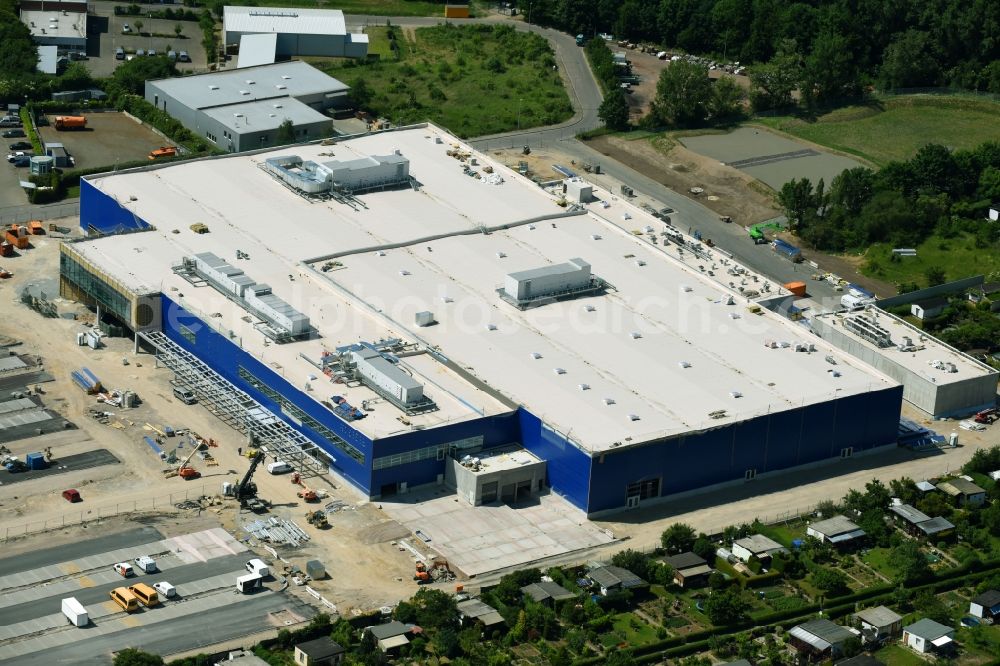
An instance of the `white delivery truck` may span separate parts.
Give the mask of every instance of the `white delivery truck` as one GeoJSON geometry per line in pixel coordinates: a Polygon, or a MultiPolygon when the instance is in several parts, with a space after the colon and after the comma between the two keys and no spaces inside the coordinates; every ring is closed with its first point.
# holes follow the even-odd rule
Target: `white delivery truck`
{"type": "Polygon", "coordinates": [[[89,617],[88,613],[81,603],[74,597],[71,597],[62,599],[62,613],[69,619],[70,623],[77,627],[83,627],[88,625],[89,621],[89,617]]]}
{"type": "Polygon", "coordinates": [[[258,575],[262,577],[266,577],[270,575],[269,567],[265,561],[255,558],[246,562],[245,567],[251,573],[258,575]]]}
{"type": "Polygon", "coordinates": [[[263,578],[257,574],[248,574],[243,576],[238,577],[236,581],[236,588],[239,593],[248,594],[263,586],[263,578]]]}
{"type": "Polygon", "coordinates": [[[157,567],[154,558],[145,555],[134,558],[135,565],[142,571],[146,573],[152,573],[157,571],[157,567]]]}

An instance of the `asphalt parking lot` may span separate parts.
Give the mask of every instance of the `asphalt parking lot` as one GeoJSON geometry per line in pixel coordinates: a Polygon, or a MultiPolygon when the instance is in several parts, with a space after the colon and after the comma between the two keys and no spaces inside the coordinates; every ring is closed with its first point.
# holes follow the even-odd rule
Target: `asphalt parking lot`
{"type": "Polygon", "coordinates": [[[280,591],[280,580],[266,580],[264,589],[250,595],[235,595],[235,577],[245,573],[243,564],[252,554],[222,529],[215,528],[168,538],[149,528],[99,537],[32,551],[32,557],[16,556],[0,560],[0,662],[28,664],[53,663],[110,663],[112,651],[127,645],[167,654],[176,653],[270,628],[278,615],[296,621],[309,619],[316,611],[280,591]],[[177,596],[128,615],[108,599],[110,590],[122,585],[168,581],[177,589],[177,596]],[[123,579],[111,569],[114,562],[129,561],[143,554],[155,558],[158,571],[123,579]],[[71,627],[60,611],[61,598],[75,596],[87,610],[90,622],[87,627],[71,627]]]}
{"type": "Polygon", "coordinates": [[[152,48],[159,54],[166,54],[168,50],[187,51],[192,61],[188,63],[175,63],[178,69],[185,72],[207,70],[206,57],[201,43],[202,33],[197,22],[172,20],[133,16],[114,16],[114,6],[121,3],[98,2],[92,4],[93,14],[88,24],[88,57],[87,66],[95,77],[109,76],[122,61],[115,59],[114,55],[116,47],[122,47],[130,54],[141,48],[147,51],[152,48]],[[135,20],[142,20],[144,35],[161,34],[166,36],[138,36],[135,32],[135,20]],[[174,29],[179,24],[182,28],[181,37],[176,36],[174,29]],[[122,28],[127,23],[133,32],[124,34],[122,28]]]}
{"type": "Polygon", "coordinates": [[[114,112],[86,112],[87,128],[81,131],[58,131],[52,125],[55,115],[48,115],[49,125],[39,128],[43,140],[47,143],[62,143],[74,160],[74,168],[113,167],[117,164],[146,159],[150,151],[168,143],[165,139],[147,127],[132,120],[122,113],[114,112]]]}
{"type": "Polygon", "coordinates": [[[87,469],[109,464],[116,464],[121,462],[108,449],[98,449],[93,451],[63,457],[59,460],[54,460],[47,468],[39,470],[29,470],[17,473],[4,473],[0,484],[7,485],[82,469],[87,469]]]}

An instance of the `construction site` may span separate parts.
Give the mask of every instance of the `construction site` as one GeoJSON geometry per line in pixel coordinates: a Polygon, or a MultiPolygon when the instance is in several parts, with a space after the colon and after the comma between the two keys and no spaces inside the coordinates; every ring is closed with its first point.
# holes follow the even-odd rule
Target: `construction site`
{"type": "MultiPolygon", "coordinates": [[[[418,585],[486,584],[504,572],[539,563],[577,561],[657,538],[665,523],[684,518],[705,531],[817,500],[817,487],[794,482],[811,474],[832,496],[884,463],[886,475],[930,462],[898,448],[901,416],[930,428],[934,407],[909,379],[833,337],[816,335],[783,314],[798,294],[680,230],[680,224],[576,177],[537,185],[431,124],[344,141],[137,169],[83,179],[80,218],[20,230],[0,291],[10,304],[0,325],[0,442],[7,471],[1,471],[0,659],[87,654],[99,662],[125,643],[170,656],[267,635],[324,611],[349,617],[376,612],[412,595],[418,585]],[[156,609],[122,610],[109,595],[121,582],[115,564],[155,557],[158,581],[178,591],[156,609]],[[99,630],[78,642],[58,608],[65,594],[75,593],[99,630]],[[259,557],[270,563],[271,575],[248,579],[246,561],[259,557]],[[45,583],[43,602],[26,595],[45,583]],[[195,621],[214,630],[192,634],[195,621]]],[[[927,357],[942,358],[948,413],[982,410],[984,393],[996,390],[996,373],[930,338],[919,341],[927,357]]],[[[947,453],[958,461],[996,436],[988,429],[962,432],[964,448],[947,453]]],[[[907,353],[881,346],[883,356],[907,353]]]]}

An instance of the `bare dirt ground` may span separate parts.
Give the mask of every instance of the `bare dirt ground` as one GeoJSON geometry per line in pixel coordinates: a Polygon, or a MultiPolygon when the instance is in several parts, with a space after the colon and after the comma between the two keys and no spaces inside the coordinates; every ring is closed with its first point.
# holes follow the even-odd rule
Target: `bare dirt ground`
{"type": "MultiPolygon", "coordinates": [[[[688,149],[678,142],[668,138],[629,140],[614,136],[601,136],[587,142],[589,146],[679,193],[694,199],[721,215],[730,216],[735,223],[747,226],[779,216],[783,213],[775,204],[772,190],[749,175],[688,149]],[[689,193],[692,187],[704,188],[704,192],[696,196],[689,193]]],[[[831,255],[803,248],[803,255],[807,261],[815,261],[825,269],[883,295],[896,294],[896,287],[892,284],[865,276],[859,272],[860,258],[831,255]]],[[[780,234],[782,238],[800,247],[802,242],[790,234],[780,234]]],[[[547,155],[546,151],[538,151],[537,158],[543,161],[547,155]]]]}
{"type": "Polygon", "coordinates": [[[705,189],[702,194],[694,198],[710,209],[722,215],[727,215],[740,224],[748,225],[778,216],[782,213],[774,204],[768,190],[751,177],[737,170],[723,165],[717,161],[689,150],[671,139],[659,138],[652,140],[659,142],[660,150],[652,141],[644,139],[630,140],[615,136],[602,136],[587,142],[591,147],[679,193],[690,196],[689,188],[698,187],[705,189]]]}
{"type": "MultiPolygon", "coordinates": [[[[16,352],[39,354],[56,381],[42,384],[44,403],[78,425],[80,429],[17,442],[10,448],[39,450],[41,441],[52,448],[53,458],[96,448],[109,449],[123,462],[0,487],[0,538],[21,534],[59,526],[61,521],[78,522],[82,511],[85,519],[129,511],[131,506],[146,507],[155,497],[156,513],[100,519],[99,526],[110,529],[151,521],[163,531],[188,530],[187,523],[220,525],[239,537],[238,523],[254,514],[239,515],[235,504],[225,499],[206,510],[177,510],[173,505],[188,496],[218,495],[223,480],[239,480],[250,463],[236,452],[245,439],[201,407],[183,405],[172,398],[169,370],[155,368],[154,358],[147,354],[133,355],[131,340],[106,337],[107,348],[95,350],[75,345],[75,332],[85,330],[82,321],[44,318],[20,303],[18,294],[31,283],[51,296],[58,293],[58,240],[49,236],[33,237],[33,248],[3,262],[14,277],[0,282],[0,334],[24,341],[16,352]],[[183,427],[216,440],[220,446],[209,450],[220,465],[210,468],[196,457],[192,463],[204,476],[191,482],[162,476],[165,466],[143,441],[143,435],[158,436],[144,425],[183,427]],[[144,403],[135,409],[123,410],[99,404],[70,381],[70,372],[86,365],[109,387],[133,389],[144,403]],[[103,425],[88,415],[90,408],[111,410],[121,428],[103,425]],[[79,489],[85,501],[71,506],[60,497],[61,490],[72,487],[79,489]]],[[[255,476],[261,495],[275,504],[273,514],[291,518],[312,537],[304,549],[279,551],[304,570],[307,559],[320,559],[332,576],[313,585],[344,613],[390,605],[413,594],[413,557],[393,543],[405,531],[398,524],[386,526],[387,517],[345,484],[327,478],[308,480],[311,486],[345,502],[348,508],[330,516],[331,529],[320,531],[305,524],[305,512],[323,505],[301,503],[288,476],[272,476],[261,470],[255,476]]],[[[48,542],[50,531],[16,541],[36,548],[48,542]]],[[[93,533],[95,522],[83,527],[65,528],[59,531],[82,538],[93,533]]],[[[85,309],[59,299],[59,311],[86,313],[85,309]]],[[[172,449],[177,438],[162,438],[165,452],[172,449]]],[[[79,220],[69,219],[57,223],[76,228],[79,220]]]]}

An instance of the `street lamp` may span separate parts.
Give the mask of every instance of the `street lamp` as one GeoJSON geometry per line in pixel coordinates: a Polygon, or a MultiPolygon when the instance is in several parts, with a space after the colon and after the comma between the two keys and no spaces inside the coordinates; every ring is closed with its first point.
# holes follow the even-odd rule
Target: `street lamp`
{"type": "Polygon", "coordinates": [[[521,104],[523,100],[520,98],[518,99],[517,114],[517,129],[519,132],[520,128],[520,116],[521,104]]]}

